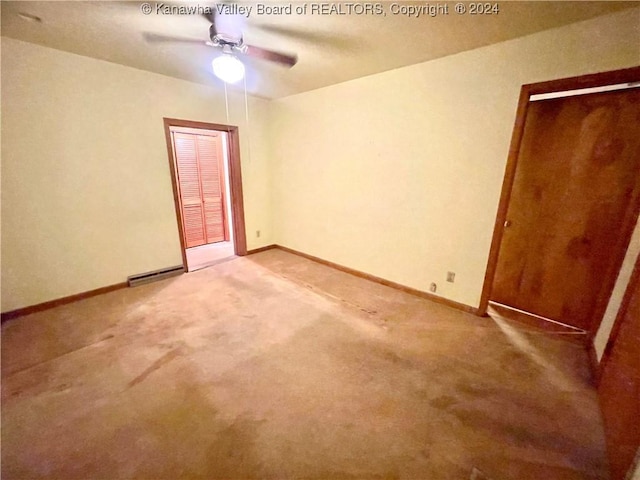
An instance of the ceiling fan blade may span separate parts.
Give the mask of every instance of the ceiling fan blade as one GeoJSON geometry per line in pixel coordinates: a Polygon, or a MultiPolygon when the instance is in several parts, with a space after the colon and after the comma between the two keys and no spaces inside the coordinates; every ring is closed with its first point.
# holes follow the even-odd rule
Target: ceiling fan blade
{"type": "Polygon", "coordinates": [[[352,46],[354,40],[343,37],[339,37],[335,35],[327,33],[306,31],[288,27],[267,24],[263,25],[255,24],[254,27],[268,33],[274,34],[290,38],[290,39],[303,41],[313,43],[329,45],[342,48],[352,46]]]}
{"type": "Polygon", "coordinates": [[[279,63],[290,67],[294,66],[297,62],[297,56],[288,55],[250,45],[244,45],[242,54],[252,57],[266,60],[279,63]]]}
{"type": "Polygon", "coordinates": [[[216,20],[217,6],[214,4],[207,6],[208,10],[201,14],[210,24],[209,31],[210,38],[213,42],[213,38],[218,34],[218,32],[216,24],[216,20]]]}
{"type": "Polygon", "coordinates": [[[215,22],[216,10],[215,6],[211,6],[208,14],[207,12],[202,13],[202,15],[210,24],[215,26],[215,22]]]}
{"type": "Polygon", "coordinates": [[[154,33],[150,32],[144,32],[143,37],[147,42],[152,43],[182,43],[198,45],[207,45],[207,42],[202,40],[182,37],[178,37],[159,34],[154,33]]]}

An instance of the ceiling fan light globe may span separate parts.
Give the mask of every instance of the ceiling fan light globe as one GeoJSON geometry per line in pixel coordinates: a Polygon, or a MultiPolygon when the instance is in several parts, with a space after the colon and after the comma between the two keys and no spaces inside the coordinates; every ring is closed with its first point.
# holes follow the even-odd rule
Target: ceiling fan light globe
{"type": "Polygon", "coordinates": [[[231,54],[223,53],[223,54],[213,59],[212,64],[212,68],[215,75],[226,83],[236,83],[244,78],[245,68],[241,61],[231,54]]]}

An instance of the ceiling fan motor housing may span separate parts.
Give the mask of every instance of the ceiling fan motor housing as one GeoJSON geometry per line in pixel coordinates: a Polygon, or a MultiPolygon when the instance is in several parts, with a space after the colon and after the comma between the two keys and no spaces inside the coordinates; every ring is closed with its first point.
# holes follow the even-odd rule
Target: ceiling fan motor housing
{"type": "Polygon", "coordinates": [[[215,26],[212,24],[209,28],[209,35],[212,43],[216,46],[225,46],[227,45],[231,47],[242,47],[243,43],[242,37],[238,38],[223,34],[217,32],[215,26]]]}

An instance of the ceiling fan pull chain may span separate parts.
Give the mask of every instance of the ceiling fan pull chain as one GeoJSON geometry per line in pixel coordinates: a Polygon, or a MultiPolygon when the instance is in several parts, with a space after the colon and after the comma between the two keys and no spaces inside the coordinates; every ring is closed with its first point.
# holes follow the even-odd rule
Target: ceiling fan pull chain
{"type": "Polygon", "coordinates": [[[226,124],[230,126],[229,115],[228,94],[227,89],[227,83],[223,81],[225,97],[226,118],[226,124]]]}
{"type": "Polygon", "coordinates": [[[248,164],[251,164],[251,130],[249,117],[248,100],[247,89],[246,74],[243,78],[244,82],[244,88],[245,110],[245,118],[247,129],[247,144],[248,164]]]}

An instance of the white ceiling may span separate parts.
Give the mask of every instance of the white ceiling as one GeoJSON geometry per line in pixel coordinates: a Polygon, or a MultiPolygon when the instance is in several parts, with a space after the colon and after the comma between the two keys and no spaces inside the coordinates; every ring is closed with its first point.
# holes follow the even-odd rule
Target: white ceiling
{"type": "MultiPolygon", "coordinates": [[[[220,20],[242,29],[246,43],[297,55],[298,63],[291,69],[260,60],[244,60],[247,66],[247,86],[249,93],[268,98],[277,98],[440,57],[637,6],[638,2],[582,1],[529,2],[513,1],[498,1],[499,13],[488,15],[457,14],[454,10],[455,2],[430,2],[431,5],[448,5],[448,15],[410,17],[392,12],[392,3],[403,7],[425,5],[425,2],[381,2],[382,15],[332,14],[311,14],[310,8],[319,8],[320,2],[267,2],[237,2],[234,4],[253,8],[248,18],[240,16],[219,16],[220,20]],[[260,5],[292,5],[292,14],[259,14],[257,10],[260,5]],[[306,15],[295,14],[295,9],[306,4],[308,11],[306,15]]],[[[158,5],[173,6],[189,4],[205,8],[214,6],[211,2],[149,2],[153,13],[146,15],[141,12],[142,1],[3,1],[1,35],[204,84],[220,84],[211,73],[210,61],[219,51],[204,45],[149,43],[143,37],[144,32],[203,40],[208,40],[208,21],[199,14],[186,15],[164,14],[158,5]],[[26,21],[18,13],[38,16],[42,22],[26,21]]],[[[347,12],[347,3],[340,7],[347,12]]],[[[471,3],[463,2],[468,10],[471,3]]]]}

